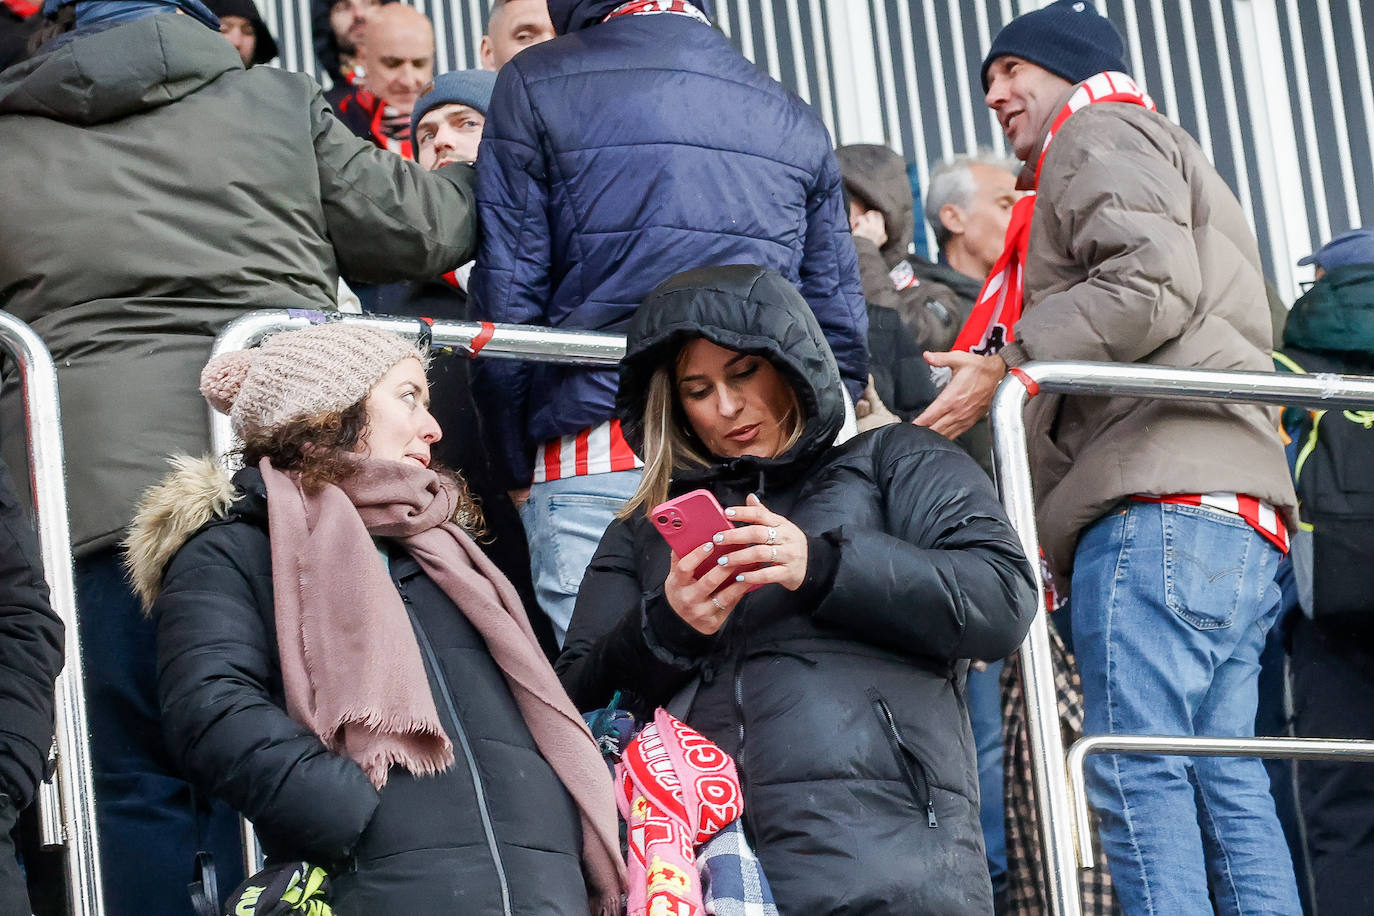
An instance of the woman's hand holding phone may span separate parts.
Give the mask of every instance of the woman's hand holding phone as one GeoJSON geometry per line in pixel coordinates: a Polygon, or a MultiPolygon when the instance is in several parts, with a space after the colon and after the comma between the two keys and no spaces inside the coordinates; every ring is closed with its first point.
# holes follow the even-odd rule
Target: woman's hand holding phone
{"type": "MultiPolygon", "coordinates": [[[[749,523],[742,527],[731,527],[728,523],[703,545],[692,547],[683,557],[673,550],[668,576],[665,581],[665,595],[678,616],[697,631],[710,636],[717,632],[746,592],[765,584],[776,583],[790,590],[798,589],[805,579],[808,557],[807,541],[804,533],[786,518],[768,510],[757,497],[751,494],[744,505],[730,508],[724,512],[726,519],[749,523]],[[707,565],[712,556],[717,558],[715,565],[707,565]]],[[[663,506],[654,510],[653,516],[661,531],[672,541],[670,527],[658,521],[663,506]]]]}

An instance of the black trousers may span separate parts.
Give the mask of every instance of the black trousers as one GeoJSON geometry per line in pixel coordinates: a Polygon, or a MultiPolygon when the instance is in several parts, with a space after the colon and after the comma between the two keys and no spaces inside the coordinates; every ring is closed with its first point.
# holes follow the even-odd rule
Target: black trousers
{"type": "MultiPolygon", "coordinates": [[[[1374,763],[1328,762],[1297,760],[1300,805],[1305,823],[1313,889],[1319,916],[1374,912],[1374,763]]],[[[1374,626],[1361,629],[1315,622],[1295,614],[1290,653],[1295,710],[1295,729],[1298,736],[1374,739],[1374,626]]]]}
{"type": "Polygon", "coordinates": [[[31,911],[24,876],[19,866],[12,836],[18,813],[7,795],[0,794],[0,916],[28,916],[31,911]]]}

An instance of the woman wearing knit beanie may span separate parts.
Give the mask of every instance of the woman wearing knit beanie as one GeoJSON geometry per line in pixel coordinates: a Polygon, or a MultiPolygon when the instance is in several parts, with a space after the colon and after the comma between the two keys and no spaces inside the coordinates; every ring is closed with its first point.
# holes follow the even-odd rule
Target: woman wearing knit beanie
{"type": "Polygon", "coordinates": [[[130,575],[157,624],[162,722],[169,749],[193,784],[226,800],[253,822],[270,861],[306,860],[331,874],[331,906],[340,914],[489,912],[614,913],[625,885],[611,784],[594,742],[540,650],[515,592],[472,540],[481,515],[458,479],[431,466],[430,449],[442,434],[429,412],[424,354],[395,334],[337,323],[276,334],[259,348],[217,356],[204,369],[200,390],[241,436],[244,467],[231,479],[208,459],[176,458],[172,475],[146,494],[127,544],[130,575]]]}

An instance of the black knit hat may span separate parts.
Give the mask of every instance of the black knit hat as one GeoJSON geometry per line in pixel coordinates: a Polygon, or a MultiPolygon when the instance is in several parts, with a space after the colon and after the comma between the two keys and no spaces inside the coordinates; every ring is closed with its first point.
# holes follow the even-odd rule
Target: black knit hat
{"type": "Polygon", "coordinates": [[[981,77],[985,92],[988,87],[988,70],[993,61],[1004,56],[1015,56],[1037,65],[1076,84],[1102,71],[1126,71],[1124,42],[1116,27],[1085,0],[1058,0],[1044,8],[1024,14],[1007,23],[996,36],[982,66],[981,77]]]}

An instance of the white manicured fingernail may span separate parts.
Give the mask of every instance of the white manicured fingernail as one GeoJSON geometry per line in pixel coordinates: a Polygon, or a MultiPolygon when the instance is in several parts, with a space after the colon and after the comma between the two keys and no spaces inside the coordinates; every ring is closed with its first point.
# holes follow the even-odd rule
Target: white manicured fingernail
{"type": "Polygon", "coordinates": [[[702,546],[701,550],[705,553],[709,553],[713,550],[714,544],[709,542],[702,546]]]}
{"type": "Polygon", "coordinates": [[[728,508],[725,510],[725,514],[730,517],[734,517],[737,511],[733,508],[728,508]]]}
{"type": "Polygon", "coordinates": [[[723,533],[718,533],[714,535],[712,539],[714,543],[723,543],[723,533]]]}
{"type": "Polygon", "coordinates": [[[723,556],[718,559],[718,565],[722,566],[727,565],[729,561],[729,557],[728,556],[723,556]]]}
{"type": "Polygon", "coordinates": [[[744,575],[741,573],[736,576],[735,579],[736,582],[744,582],[744,575]]]}

